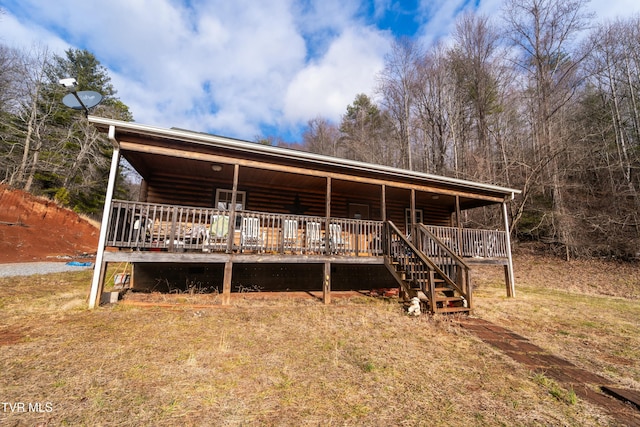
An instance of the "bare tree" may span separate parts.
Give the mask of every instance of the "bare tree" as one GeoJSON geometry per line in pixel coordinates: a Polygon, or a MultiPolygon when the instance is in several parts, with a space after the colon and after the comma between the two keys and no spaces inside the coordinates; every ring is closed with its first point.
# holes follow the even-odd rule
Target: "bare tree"
{"type": "Polygon", "coordinates": [[[341,151],[339,148],[339,143],[340,133],[337,127],[331,123],[326,119],[319,117],[317,117],[308,121],[306,129],[303,134],[303,142],[306,149],[311,152],[319,154],[330,155],[336,157],[341,157],[341,151]]]}
{"type": "Polygon", "coordinates": [[[470,146],[471,153],[474,157],[475,169],[474,178],[486,181],[494,181],[496,176],[495,159],[497,152],[494,148],[495,141],[491,141],[492,130],[491,117],[501,110],[498,84],[499,66],[496,61],[499,53],[499,33],[490,23],[488,17],[467,13],[458,18],[454,35],[455,43],[449,54],[452,69],[456,77],[456,85],[468,112],[468,119],[473,135],[470,146]]]}
{"type": "MultiPolygon", "coordinates": [[[[534,163],[546,165],[540,170],[545,173],[553,206],[549,231],[549,238],[565,248],[565,256],[569,258],[575,245],[572,239],[572,222],[565,206],[560,162],[562,153],[566,150],[569,135],[563,125],[564,109],[575,94],[579,84],[577,69],[583,58],[578,56],[573,42],[578,34],[587,27],[590,16],[584,12],[587,0],[509,0],[506,5],[504,16],[508,27],[508,35],[513,44],[521,52],[515,63],[528,78],[530,83],[528,90],[531,99],[530,110],[531,117],[534,163]]],[[[545,188],[544,182],[538,182],[545,188]]]]}
{"type": "Polygon", "coordinates": [[[380,74],[378,91],[382,96],[382,104],[384,108],[390,115],[396,127],[401,154],[403,161],[403,166],[410,170],[414,167],[413,162],[411,133],[412,112],[415,88],[418,80],[417,64],[422,55],[422,49],[417,42],[407,38],[402,38],[395,42],[390,53],[386,58],[384,70],[380,74]]]}
{"type": "Polygon", "coordinates": [[[447,155],[450,154],[454,161],[453,170],[459,171],[457,160],[464,150],[460,150],[459,143],[463,143],[463,139],[457,138],[455,130],[459,128],[459,111],[455,96],[455,90],[449,69],[446,52],[441,45],[437,45],[417,61],[418,78],[414,90],[414,115],[413,134],[421,155],[418,159],[421,160],[420,169],[427,172],[445,174],[448,168],[447,155]]]}

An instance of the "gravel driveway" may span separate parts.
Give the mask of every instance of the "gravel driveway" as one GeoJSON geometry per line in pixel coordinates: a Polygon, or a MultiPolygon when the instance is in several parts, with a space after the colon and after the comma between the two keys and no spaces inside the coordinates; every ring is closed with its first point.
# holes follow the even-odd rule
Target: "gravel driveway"
{"type": "Polygon", "coordinates": [[[23,276],[54,273],[70,271],[79,271],[93,268],[93,263],[89,266],[84,266],[70,265],[65,262],[30,262],[26,263],[18,263],[0,264],[0,277],[23,276]]]}

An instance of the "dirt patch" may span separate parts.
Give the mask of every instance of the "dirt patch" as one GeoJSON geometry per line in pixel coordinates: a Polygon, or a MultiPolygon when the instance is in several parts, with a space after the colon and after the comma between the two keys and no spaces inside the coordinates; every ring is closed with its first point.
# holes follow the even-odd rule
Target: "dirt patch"
{"type": "Polygon", "coordinates": [[[22,331],[16,329],[12,329],[6,328],[8,329],[0,329],[0,346],[11,345],[20,342],[24,335],[22,331]]]}
{"type": "Polygon", "coordinates": [[[55,202],[45,199],[36,197],[23,191],[11,189],[0,184],[0,263],[25,262],[51,260],[57,257],[65,257],[82,258],[89,254],[95,254],[98,242],[99,229],[88,221],[72,211],[59,206],[55,202]]]}

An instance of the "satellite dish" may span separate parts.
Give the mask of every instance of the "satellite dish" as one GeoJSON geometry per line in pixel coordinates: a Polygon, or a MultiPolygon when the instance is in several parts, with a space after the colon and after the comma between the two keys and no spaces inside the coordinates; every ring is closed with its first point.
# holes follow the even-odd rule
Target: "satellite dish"
{"type": "Polygon", "coordinates": [[[65,96],[62,101],[66,106],[76,110],[83,110],[91,108],[96,106],[102,101],[103,97],[100,93],[93,91],[81,91],[70,93],[65,96]]]}

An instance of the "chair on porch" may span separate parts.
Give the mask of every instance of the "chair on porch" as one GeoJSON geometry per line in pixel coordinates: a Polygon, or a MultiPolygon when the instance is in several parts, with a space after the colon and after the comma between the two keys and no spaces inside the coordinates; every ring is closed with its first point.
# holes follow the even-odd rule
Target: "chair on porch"
{"type": "Polygon", "coordinates": [[[298,221],[294,219],[285,219],[283,223],[283,245],[285,249],[293,249],[297,246],[298,234],[298,221]]]}
{"type": "Polygon", "coordinates": [[[307,222],[306,225],[305,240],[305,244],[307,251],[314,252],[322,252],[324,249],[324,239],[322,238],[321,227],[321,222],[307,222]]]}
{"type": "Polygon", "coordinates": [[[212,215],[208,236],[206,236],[205,243],[203,246],[203,251],[214,249],[220,250],[221,249],[226,248],[229,229],[229,215],[212,215]]]}
{"type": "Polygon", "coordinates": [[[342,228],[340,224],[329,224],[330,236],[330,241],[331,251],[335,253],[340,250],[345,248],[347,242],[344,239],[342,235],[342,228]]]}
{"type": "Polygon", "coordinates": [[[259,251],[264,249],[264,236],[261,236],[260,223],[260,219],[257,217],[248,217],[244,216],[242,219],[241,240],[241,250],[257,250],[259,251]]]}

